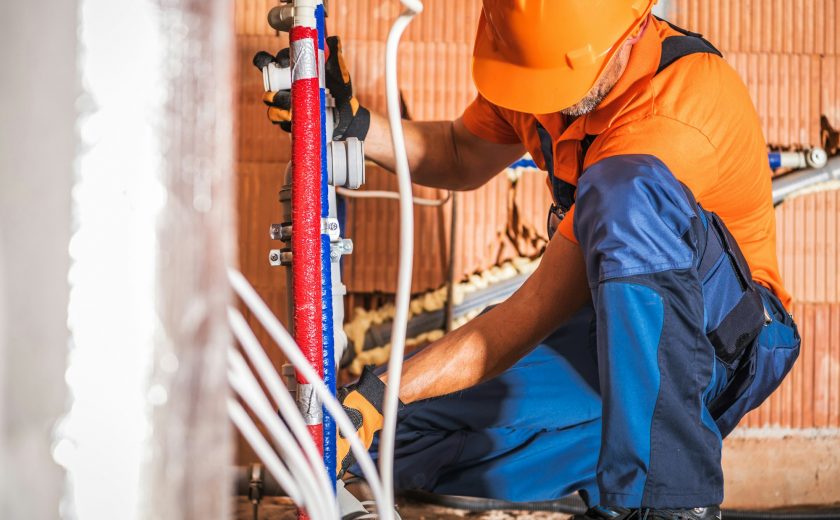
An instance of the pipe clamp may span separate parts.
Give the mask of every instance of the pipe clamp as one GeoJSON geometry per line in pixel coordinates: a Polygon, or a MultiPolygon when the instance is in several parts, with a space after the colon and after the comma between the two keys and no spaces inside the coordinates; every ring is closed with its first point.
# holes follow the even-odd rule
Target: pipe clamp
{"type": "Polygon", "coordinates": [[[322,235],[328,235],[331,242],[337,242],[340,238],[340,227],[338,219],[333,217],[326,218],[321,218],[321,231],[322,235]]]}

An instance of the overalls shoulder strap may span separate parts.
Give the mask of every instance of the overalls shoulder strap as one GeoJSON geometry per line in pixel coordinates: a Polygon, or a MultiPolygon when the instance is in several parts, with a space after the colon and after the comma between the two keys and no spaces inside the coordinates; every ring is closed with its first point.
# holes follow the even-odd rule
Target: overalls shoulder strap
{"type": "MultiPolygon", "coordinates": [[[[678,27],[666,21],[659,19],[681,34],[668,37],[662,41],[661,59],[656,74],[660,73],[681,58],[694,54],[701,53],[713,54],[722,57],[722,53],[698,33],[694,33],[678,27]]],[[[552,209],[560,218],[571,208],[575,199],[575,186],[554,176],[553,138],[541,124],[537,122],[537,129],[540,140],[541,149],[545,162],[552,188],[553,205],[552,209]]],[[[590,146],[597,136],[587,134],[581,142],[582,148],[580,168],[584,164],[586,154],[590,146]]]]}
{"type": "Polygon", "coordinates": [[[701,53],[713,54],[722,57],[722,53],[698,33],[691,32],[674,25],[664,20],[657,18],[661,21],[665,22],[674,30],[682,34],[668,37],[662,42],[662,49],[660,61],[656,74],[658,74],[675,62],[681,58],[694,54],[701,53]]]}

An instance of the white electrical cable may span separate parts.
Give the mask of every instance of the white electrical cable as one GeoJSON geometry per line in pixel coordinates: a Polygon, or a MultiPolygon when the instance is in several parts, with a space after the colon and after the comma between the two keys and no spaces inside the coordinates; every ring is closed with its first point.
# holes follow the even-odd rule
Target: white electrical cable
{"type": "Polygon", "coordinates": [[[227,398],[228,415],[272,475],[294,503],[303,503],[303,498],[296,482],[284,465],[272,447],[271,447],[243,407],[235,399],[227,398]]]}
{"type": "Polygon", "coordinates": [[[304,357],[294,340],[241,273],[229,267],[228,277],[235,291],[281,349],[289,362],[301,373],[306,381],[311,384],[316,395],[335,421],[339,429],[349,442],[353,454],[367,480],[374,498],[379,504],[383,504],[384,491],[378,474],[368,452],[359,439],[355,428],[341,405],[304,357]]]}
{"type": "MultiPolygon", "coordinates": [[[[351,190],[346,188],[336,187],[336,193],[347,198],[368,199],[383,199],[400,200],[400,194],[397,192],[377,190],[351,190]]],[[[448,190],[446,196],[441,199],[429,199],[417,197],[412,197],[412,203],[419,206],[438,207],[445,205],[451,198],[452,192],[448,190]]]]}
{"type": "Polygon", "coordinates": [[[384,493],[384,500],[378,502],[378,512],[384,520],[394,520],[394,505],[393,466],[399,391],[409,310],[413,254],[413,224],[412,187],[402,124],[397,76],[397,58],[399,42],[404,31],[415,15],[423,11],[423,4],[418,0],[400,0],[405,9],[392,26],[386,42],[386,61],[385,65],[387,106],[393,146],[400,199],[400,233],[398,278],[391,338],[392,343],[388,368],[388,379],[383,413],[384,423],[380,438],[379,467],[384,493]]]}
{"type": "MultiPolygon", "coordinates": [[[[328,504],[324,504],[323,497],[331,494],[331,482],[325,479],[316,480],[317,468],[321,468],[321,473],[325,475],[323,463],[318,456],[315,465],[306,462],[298,446],[298,439],[293,438],[283,423],[279,421],[252,375],[253,382],[249,384],[245,372],[251,374],[241,355],[231,347],[228,354],[228,378],[233,389],[256,414],[266,426],[283,458],[288,460],[290,470],[285,467],[276,453],[239,403],[233,400],[228,405],[229,415],[284,490],[294,502],[307,511],[313,519],[336,519],[337,512],[331,511],[328,504]]],[[[312,443],[311,438],[308,434],[303,438],[312,443]]]]}
{"type": "Polygon", "coordinates": [[[229,371],[228,376],[231,386],[267,428],[274,441],[275,447],[286,461],[291,472],[300,486],[302,497],[301,505],[313,519],[334,519],[339,517],[330,481],[326,486],[319,482],[315,475],[318,470],[324,471],[324,465],[320,459],[314,468],[306,459],[293,436],[272,407],[241,355],[231,347],[228,352],[229,371]],[[333,496],[333,501],[326,498],[333,496]]]}
{"type": "MultiPolygon", "coordinates": [[[[242,315],[236,308],[228,307],[228,319],[234,334],[274,400],[276,408],[282,416],[299,446],[308,460],[310,467],[314,468],[322,490],[332,491],[333,480],[327,474],[326,469],[323,464],[323,459],[310,434],[295,402],[264,350],[262,346],[242,315]]],[[[248,369],[238,352],[234,351],[235,356],[242,360],[235,362],[248,369]]]]}
{"type": "Polygon", "coordinates": [[[246,355],[264,383],[276,406],[274,408],[279,411],[312,467],[320,470],[315,473],[323,489],[332,489],[333,483],[332,476],[328,476],[323,464],[323,458],[315,444],[294,400],[268,357],[259,341],[240,312],[236,309],[228,307],[228,316],[232,331],[242,347],[246,355]]]}

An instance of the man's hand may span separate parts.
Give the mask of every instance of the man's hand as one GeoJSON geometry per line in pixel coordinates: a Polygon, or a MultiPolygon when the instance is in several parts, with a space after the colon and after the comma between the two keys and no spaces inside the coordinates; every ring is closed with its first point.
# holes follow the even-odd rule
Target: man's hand
{"type": "MultiPolygon", "coordinates": [[[[453,190],[467,190],[479,187],[521,156],[525,150],[521,144],[499,144],[484,140],[471,133],[460,119],[455,121],[403,121],[406,145],[413,182],[425,186],[453,190]]],[[[353,93],[351,78],[343,58],[341,43],[338,37],[330,37],[326,40],[328,54],[325,66],[325,83],[335,101],[336,125],[332,139],[339,140],[354,137],[365,141],[365,156],[391,172],[395,170],[395,162],[389,123],[383,115],[371,113],[359,104],[353,93]]],[[[268,118],[287,132],[291,131],[291,94],[289,90],[269,90],[262,99],[268,107],[268,118]]],[[[287,70],[290,66],[289,48],[282,50],[275,56],[263,51],[254,56],[253,63],[259,69],[277,66],[287,70]]],[[[288,85],[288,77],[281,82],[288,85]]]]}
{"type": "MultiPolygon", "coordinates": [[[[281,90],[275,91],[267,90],[263,97],[263,101],[268,107],[268,117],[271,122],[280,126],[283,131],[291,132],[291,94],[290,90],[281,90]]],[[[281,68],[286,69],[290,67],[290,52],[289,48],[284,48],[274,56],[265,51],[261,51],[256,54],[251,62],[261,71],[265,68],[275,64],[281,68]]]]}
{"type": "MultiPolygon", "coordinates": [[[[349,137],[355,137],[361,140],[365,140],[370,124],[370,115],[367,109],[361,106],[353,94],[352,84],[349,72],[344,61],[340,40],[336,35],[326,39],[327,48],[327,60],[325,64],[325,84],[335,101],[336,116],[337,120],[333,135],[334,140],[343,140],[349,137]]],[[[289,90],[266,91],[262,101],[268,106],[268,118],[287,132],[291,131],[291,94],[289,90]]],[[[274,56],[264,51],[257,53],[253,60],[254,65],[260,70],[274,62],[282,68],[290,68],[290,52],[287,47],[274,56]]]]}
{"type": "Polygon", "coordinates": [[[365,140],[370,124],[370,112],[359,104],[353,93],[351,78],[344,59],[340,39],[336,36],[326,38],[328,56],[325,66],[326,86],[335,100],[337,116],[337,122],[334,134],[334,140],[343,140],[349,137],[357,137],[361,142],[365,140]]]}
{"type": "MultiPolygon", "coordinates": [[[[365,368],[358,382],[343,388],[339,392],[339,400],[342,404],[345,411],[356,428],[356,432],[365,447],[370,448],[374,436],[383,426],[383,414],[385,390],[385,385],[373,372],[370,368],[365,368]]],[[[337,471],[339,479],[356,462],[350,449],[350,443],[340,432],[337,441],[337,456],[338,460],[337,471]]]]}

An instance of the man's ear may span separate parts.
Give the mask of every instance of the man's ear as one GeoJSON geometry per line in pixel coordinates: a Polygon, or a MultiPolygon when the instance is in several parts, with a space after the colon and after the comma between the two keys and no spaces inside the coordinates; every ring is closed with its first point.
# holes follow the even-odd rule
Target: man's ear
{"type": "Polygon", "coordinates": [[[629,37],[627,41],[630,45],[634,45],[640,40],[643,35],[650,20],[651,16],[652,15],[648,15],[634,34],[629,37]]]}

